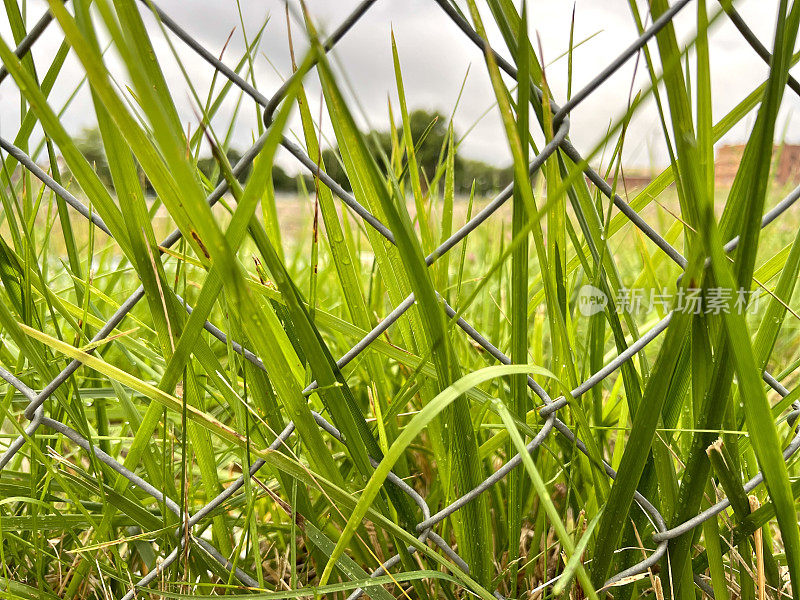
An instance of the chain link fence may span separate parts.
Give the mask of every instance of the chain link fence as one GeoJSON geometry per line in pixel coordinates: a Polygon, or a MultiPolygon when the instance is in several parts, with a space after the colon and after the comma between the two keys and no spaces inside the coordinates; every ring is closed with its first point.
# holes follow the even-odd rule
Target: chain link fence
{"type": "MultiPolygon", "coordinates": [[[[40,391],[33,390],[11,372],[0,366],[0,376],[29,401],[23,416],[29,421],[24,434],[15,439],[0,459],[0,472],[38,430],[47,429],[62,435],[98,459],[172,511],[190,531],[244,486],[244,474],[194,514],[186,516],[177,502],[121,464],[69,426],[46,416],[46,401],[82,364],[75,359],[40,391]]],[[[530,163],[530,173],[534,174],[557,149],[578,165],[585,164],[580,152],[569,142],[569,114],[691,2],[683,0],[674,3],[621,54],[563,106],[551,102],[555,136],[530,163]]],[[[387,479],[411,498],[425,517],[415,529],[420,543],[432,543],[460,568],[468,572],[470,568],[434,529],[440,523],[492,487],[523,462],[519,453],[471,491],[432,515],[424,498],[392,472],[387,479]]],[[[657,546],[643,560],[609,579],[605,585],[615,584],[647,571],[664,557],[671,541],[727,509],[731,503],[725,498],[679,526],[668,528],[662,515],[649,500],[636,491],[634,500],[655,529],[651,539],[657,546]]],[[[264,121],[268,128],[292,81],[292,77],[268,98],[204,48],[202,44],[150,0],[141,0],[143,10],[150,10],[173,33],[215,69],[262,106],[264,121]]],[[[528,377],[528,387],[541,401],[542,428],[525,448],[532,453],[551,433],[562,436],[588,457],[587,447],[557,415],[569,401],[565,396],[553,400],[533,377],[528,377]]],[[[392,232],[344,189],[330,178],[300,146],[284,136],[281,145],[370,227],[394,244],[392,232]]],[[[158,562],[157,567],[132,585],[123,600],[133,599],[137,588],[157,579],[181,554],[187,540],[204,551],[246,586],[257,587],[258,581],[233,564],[205,539],[192,535],[177,541],[174,550],[158,562]]],[[[682,269],[688,261],[617,194],[598,172],[587,166],[583,169],[585,175],[636,227],[682,269]]],[[[46,173],[27,154],[7,140],[0,137],[1,148],[98,229],[112,236],[102,219],[46,173]]],[[[572,398],[579,398],[608,377],[666,330],[673,314],[668,314],[624,351],[570,392],[572,398]]],[[[513,196],[511,184],[425,259],[429,266],[475,230],[513,196]]],[[[416,303],[413,293],[394,309],[380,323],[336,362],[341,369],[363,352],[416,303]]],[[[498,361],[509,365],[512,360],[442,300],[447,316],[456,318],[459,329],[498,361]]],[[[433,0],[456,27],[482,52],[487,46],[451,0],[433,0]]],[[[141,286],[109,318],[91,341],[96,343],[109,337],[146,293],[141,286]]],[[[331,50],[378,0],[364,0],[347,16],[323,45],[326,52],[331,50]]],[[[771,55],[732,7],[728,15],[750,46],[768,63],[771,55]]],[[[208,321],[204,329],[221,342],[229,344],[257,368],[265,369],[258,357],[208,321]]],[[[54,18],[48,12],[36,23],[16,49],[17,57],[26,55],[54,18]]],[[[762,217],[762,227],[766,227],[794,204],[800,196],[799,186],[762,217]]],[[[266,141],[266,131],[233,167],[236,176],[248,168],[266,141]]],[[[339,431],[319,414],[313,413],[318,426],[335,439],[342,440],[339,431]]],[[[292,436],[295,427],[291,422],[268,448],[276,451],[292,436]]],[[[383,576],[400,561],[399,553],[374,570],[369,577],[383,576]]],[[[489,47],[501,69],[510,77],[517,78],[516,68],[489,47]]],[[[763,380],[783,398],[790,392],[765,370],[763,380]]],[[[800,447],[800,425],[783,455],[787,461],[800,447]]],[[[228,189],[223,181],[206,199],[213,207],[228,189]]],[[[180,230],[175,230],[159,244],[167,250],[182,238],[180,230]]],[[[800,414],[800,403],[795,402],[785,418],[792,424],[800,414]]],[[[595,466],[613,480],[617,474],[607,462],[595,466]]],[[[743,486],[748,493],[764,480],[760,473],[743,486]]],[[[705,579],[695,575],[695,583],[709,595],[714,595],[705,579]]],[[[254,476],[267,462],[259,458],[248,471],[254,476]]],[[[788,86],[800,96],[800,84],[790,77],[788,86]]],[[[724,250],[733,251],[740,240],[731,239],[724,250]]],[[[359,588],[350,595],[350,600],[358,599],[365,591],[359,588]]],[[[0,71],[0,84],[9,75],[4,67],[0,71]]],[[[532,90],[541,100],[542,90],[532,85],[532,90]]],[[[303,392],[308,395],[317,385],[313,382],[303,392]]],[[[409,545],[408,551],[413,554],[417,549],[409,545]]],[[[184,302],[187,312],[192,308],[184,302]]]]}

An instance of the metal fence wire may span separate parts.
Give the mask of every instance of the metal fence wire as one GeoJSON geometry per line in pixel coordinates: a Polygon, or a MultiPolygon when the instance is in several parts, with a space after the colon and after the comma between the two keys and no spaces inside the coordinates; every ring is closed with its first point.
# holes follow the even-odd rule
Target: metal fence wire
{"type": "MultiPolygon", "coordinates": [[[[181,519],[187,518],[189,532],[244,486],[244,474],[193,515],[184,515],[179,504],[65,424],[45,415],[48,398],[82,365],[75,359],[41,390],[37,392],[1,366],[0,375],[29,401],[24,413],[30,424],[0,458],[0,471],[42,427],[61,434],[114,470],[181,519]]],[[[678,0],[645,30],[631,45],[562,107],[551,102],[555,136],[529,164],[533,175],[558,148],[577,165],[585,164],[580,153],[569,140],[569,113],[643,47],[662,28],[691,1],[678,0]]],[[[421,543],[431,542],[465,572],[470,568],[433,528],[493,486],[523,462],[519,453],[475,488],[433,515],[423,496],[391,472],[388,479],[411,498],[424,515],[415,532],[421,543]]],[[[651,539],[657,546],[642,561],[610,578],[606,586],[645,572],[664,556],[671,541],[730,507],[728,499],[722,500],[680,525],[669,529],[661,513],[638,491],[633,498],[655,529],[651,539]]],[[[150,0],[141,0],[143,10],[152,10],[160,21],[203,59],[263,107],[263,119],[268,128],[293,79],[288,80],[270,97],[266,97],[222,62],[150,0]]],[[[588,457],[587,447],[558,416],[558,411],[568,403],[564,396],[553,400],[532,376],[527,379],[529,388],[542,402],[543,427],[525,448],[530,453],[555,431],[588,457]]],[[[391,231],[345,190],[330,178],[300,146],[284,136],[281,145],[360,217],[391,243],[395,241],[391,231]]],[[[584,166],[585,176],[645,235],[682,269],[688,261],[646,222],[594,169],[584,166]]],[[[36,164],[30,156],[4,138],[0,138],[1,148],[97,228],[112,235],[102,220],[36,164]]],[[[670,324],[671,312],[628,348],[570,392],[573,399],[582,396],[656,339],[670,324]]],[[[455,246],[498,210],[514,194],[512,183],[424,260],[428,266],[455,246]]],[[[416,302],[412,293],[336,363],[340,369],[362,353],[416,302]]],[[[209,542],[190,533],[188,541],[203,550],[245,586],[257,587],[258,581],[230,562],[209,542]]],[[[485,43],[451,0],[433,0],[459,30],[483,52],[485,43]]],[[[141,285],[107,321],[91,341],[98,342],[108,337],[146,293],[141,285]]],[[[131,600],[137,588],[153,581],[180,556],[187,539],[180,536],[173,550],[146,575],[132,585],[122,600],[131,600]]],[[[363,0],[323,44],[326,52],[331,50],[378,0],[363,0]]],[[[462,318],[457,319],[458,328],[501,363],[510,364],[512,360],[462,318]]],[[[20,58],[26,55],[54,18],[48,11],[30,30],[14,52],[20,58]]],[[[732,7],[727,14],[747,42],[768,63],[772,57],[732,7]]],[[[800,198],[799,186],[762,217],[762,227],[766,227],[800,198]]],[[[266,140],[266,131],[232,169],[237,175],[248,168],[266,140]]],[[[265,369],[256,354],[230,339],[231,346],[256,367],[265,369]]],[[[313,414],[318,426],[332,437],[341,440],[340,432],[319,414],[313,414]]],[[[291,437],[295,427],[291,422],[268,448],[279,449],[291,437]]],[[[515,67],[489,47],[501,69],[513,79],[518,75],[515,67]]],[[[783,398],[790,392],[765,370],[763,380],[783,398]]],[[[369,577],[378,577],[400,562],[399,553],[375,569],[369,577]]],[[[800,447],[800,424],[793,439],[783,453],[787,461],[800,447]]],[[[209,205],[217,203],[228,189],[224,181],[206,198],[209,205]]],[[[207,321],[204,329],[221,342],[228,343],[228,335],[207,321]]],[[[167,250],[181,239],[182,233],[176,229],[159,245],[167,250]]],[[[785,418],[792,424],[800,414],[800,403],[794,402],[785,418]]],[[[743,486],[748,493],[764,480],[760,473],[743,486]]],[[[714,592],[703,578],[695,576],[695,583],[710,596],[714,592]]],[[[267,462],[259,458],[248,471],[254,476],[267,462]]],[[[617,474],[605,461],[600,467],[612,480],[617,474]]],[[[800,96],[800,84],[790,76],[788,86],[800,96]]],[[[444,309],[450,318],[457,318],[456,310],[443,302],[444,309]]],[[[740,240],[732,239],[724,248],[731,252],[740,240]]],[[[350,596],[350,600],[360,597],[365,591],[357,588],[350,596]]],[[[8,70],[0,67],[0,83],[7,78],[8,70]]],[[[304,390],[307,395],[317,386],[315,381],[304,390]]],[[[531,88],[541,100],[542,90],[531,88]]],[[[417,549],[409,545],[408,551],[413,554],[417,549]]],[[[192,308],[184,302],[187,312],[192,308]]]]}

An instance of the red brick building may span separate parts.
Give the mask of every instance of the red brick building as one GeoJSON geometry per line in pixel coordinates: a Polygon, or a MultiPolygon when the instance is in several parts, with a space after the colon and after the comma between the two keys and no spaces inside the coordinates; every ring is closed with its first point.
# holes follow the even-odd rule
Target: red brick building
{"type": "MultiPolygon", "coordinates": [[[[800,145],[783,144],[774,146],[772,160],[772,173],[773,181],[779,185],[794,184],[800,183],[800,145]]],[[[740,163],[744,151],[745,145],[725,145],[718,149],[715,161],[715,173],[716,185],[720,187],[728,187],[732,184],[740,163]]]]}
{"type": "MultiPolygon", "coordinates": [[[[647,186],[653,180],[653,175],[650,169],[632,168],[623,168],[621,174],[617,179],[618,192],[640,190],[647,186]]],[[[606,182],[610,185],[614,185],[614,176],[611,175],[606,178],[606,182]]]]}

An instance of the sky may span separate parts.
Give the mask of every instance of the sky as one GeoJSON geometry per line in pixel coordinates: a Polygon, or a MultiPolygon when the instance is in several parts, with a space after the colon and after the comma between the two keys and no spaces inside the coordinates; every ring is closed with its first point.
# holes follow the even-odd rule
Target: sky
{"type": "MultiPolygon", "coordinates": [[[[464,86],[454,117],[455,133],[466,136],[461,145],[463,155],[498,165],[509,164],[510,156],[482,53],[464,36],[432,0],[378,0],[336,47],[332,58],[340,80],[348,85],[350,105],[364,127],[388,128],[390,103],[398,115],[391,47],[392,31],[397,43],[409,108],[436,110],[449,117],[464,86]]],[[[543,57],[548,83],[560,104],[567,98],[568,45],[573,9],[575,14],[572,89],[573,95],[638,37],[627,0],[528,0],[530,35],[543,57]]],[[[241,21],[234,0],[158,0],[158,5],[216,56],[225,48],[224,61],[233,66],[242,57],[246,43],[266,24],[258,53],[254,57],[254,77],[257,88],[268,97],[291,71],[284,0],[241,0],[241,21]]],[[[769,70],[724,15],[713,24],[710,42],[714,120],[718,120],[766,78],[769,70]]],[[[610,123],[618,121],[624,114],[631,91],[647,87],[649,81],[643,58],[638,64],[634,57],[571,113],[570,140],[585,156],[599,146],[610,123]]],[[[194,101],[173,53],[177,53],[200,96],[205,99],[214,70],[172,35],[172,48],[152,17],[147,19],[155,50],[172,90],[182,120],[195,130],[197,120],[194,101]]],[[[662,131],[654,102],[647,102],[631,121],[626,137],[624,164],[630,167],[661,167],[668,161],[662,131]]],[[[765,46],[771,49],[778,0],[741,0],[735,5],[765,46]]],[[[320,31],[331,32],[357,4],[358,0],[306,0],[310,13],[320,31]]],[[[12,138],[19,123],[19,94],[10,78],[0,84],[0,136],[12,138]]],[[[90,95],[84,85],[62,115],[62,123],[73,134],[93,125],[90,95]]],[[[244,150],[256,135],[257,110],[248,98],[241,104],[231,145],[244,150]]],[[[50,98],[53,107],[62,107],[84,75],[78,63],[71,55],[50,98]]],[[[800,142],[800,121],[791,120],[800,103],[788,89],[778,121],[778,132],[787,142],[800,142]]],[[[33,49],[39,74],[44,73],[63,38],[57,24],[53,24],[33,49]]],[[[334,137],[326,115],[320,111],[320,90],[313,72],[306,80],[312,115],[322,115],[322,133],[329,140],[334,137]]],[[[691,40],[696,24],[696,3],[690,3],[675,21],[679,40],[691,40]]],[[[306,48],[304,28],[295,15],[298,2],[292,1],[290,17],[295,52],[299,60],[306,48]]],[[[233,95],[216,116],[214,126],[222,135],[237,109],[233,95]]],[[[719,142],[736,143],[745,140],[755,118],[753,113],[719,142]]],[[[27,1],[30,24],[43,13],[46,4],[40,0],[27,1]]],[[[106,60],[122,87],[126,76],[112,51],[106,60]]],[[[14,46],[7,19],[0,18],[0,35],[7,44],[14,46]]],[[[507,57],[499,32],[489,31],[492,45],[507,57]]],[[[284,154],[278,160],[291,171],[298,170],[292,158],[284,154]]],[[[296,114],[290,124],[295,135],[301,135],[296,114]]],[[[713,0],[708,2],[710,13],[720,8],[713,0]]],[[[646,14],[646,4],[640,0],[640,9],[646,14]]],[[[601,151],[592,162],[598,163],[603,156],[601,151]]],[[[487,8],[484,17],[492,20],[487,8]]]]}

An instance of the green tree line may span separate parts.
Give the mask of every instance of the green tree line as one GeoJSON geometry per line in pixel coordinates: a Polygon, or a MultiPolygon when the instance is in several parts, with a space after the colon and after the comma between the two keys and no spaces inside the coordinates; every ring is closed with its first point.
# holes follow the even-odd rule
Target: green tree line
{"type": "MultiPolygon", "coordinates": [[[[441,113],[415,109],[409,116],[412,137],[415,141],[417,160],[424,174],[426,183],[434,179],[446,148],[448,132],[447,120],[441,113]]],[[[465,158],[456,149],[455,164],[455,191],[460,194],[469,194],[474,182],[476,195],[481,196],[492,194],[508,184],[512,177],[512,167],[499,168],[480,161],[465,158]]],[[[98,128],[86,128],[76,140],[77,147],[94,167],[101,180],[109,187],[114,187],[98,128]]],[[[314,189],[313,177],[307,173],[292,175],[276,163],[273,167],[273,184],[276,191],[286,193],[297,193],[303,183],[306,189],[314,189]]],[[[350,190],[350,186],[343,168],[337,146],[323,148],[321,155],[328,175],[345,189],[350,190]]],[[[387,131],[371,130],[367,137],[387,159],[391,156],[392,144],[392,134],[387,131]]],[[[215,159],[209,155],[198,160],[198,168],[212,184],[218,183],[221,177],[215,159]]],[[[234,165],[241,157],[241,152],[232,147],[226,153],[229,162],[234,165]]],[[[249,174],[249,167],[238,176],[243,183],[249,174]]],[[[147,192],[153,192],[142,172],[142,180],[147,192]]]]}

